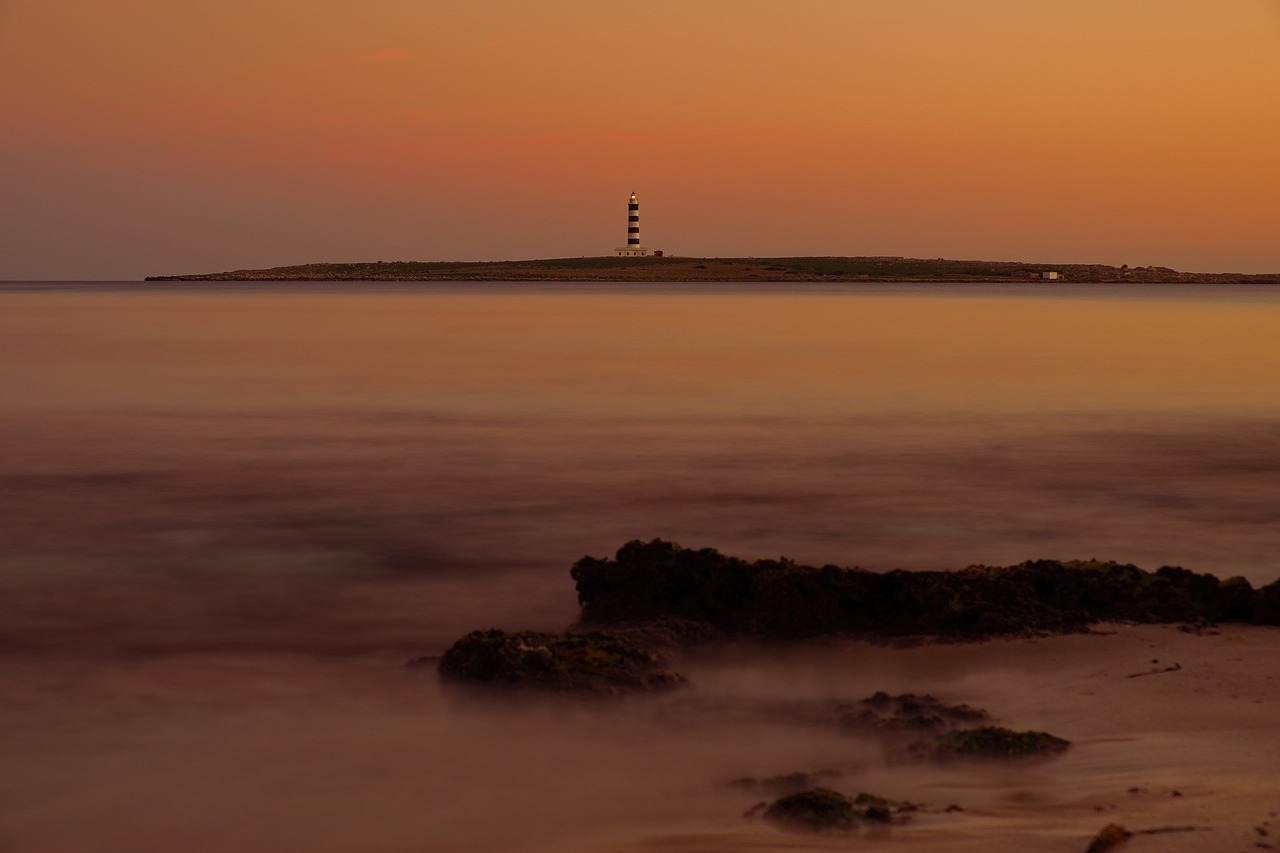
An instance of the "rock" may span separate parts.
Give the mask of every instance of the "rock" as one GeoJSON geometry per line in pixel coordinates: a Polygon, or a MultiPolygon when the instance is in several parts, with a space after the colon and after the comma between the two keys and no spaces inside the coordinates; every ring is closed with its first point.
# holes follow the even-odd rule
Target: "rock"
{"type": "Polygon", "coordinates": [[[439,670],[443,675],[473,682],[599,693],[611,693],[640,689],[669,688],[683,683],[683,677],[664,668],[664,660],[657,653],[608,632],[571,633],[557,634],[527,631],[509,634],[497,629],[473,631],[454,643],[440,659],[439,670]]]}
{"type": "Polygon", "coordinates": [[[725,633],[707,622],[695,621],[668,616],[645,621],[612,623],[608,628],[611,632],[644,648],[673,652],[724,639],[725,633]]]}
{"type": "Polygon", "coordinates": [[[863,820],[873,823],[888,823],[892,821],[893,811],[901,805],[877,795],[861,792],[854,798],[853,803],[856,810],[860,809],[863,820]]]}
{"type": "Polygon", "coordinates": [[[796,772],[760,779],[752,777],[745,777],[732,780],[727,784],[732,787],[780,796],[818,787],[824,781],[830,782],[843,776],[841,772],[833,770],[821,770],[813,772],[796,772]]]}
{"type": "Polygon", "coordinates": [[[1251,621],[1257,624],[1274,625],[1280,625],[1280,579],[1257,590],[1254,602],[1251,621]]]}
{"type": "Polygon", "coordinates": [[[916,811],[918,807],[913,804],[899,802],[864,792],[851,799],[831,789],[819,787],[787,795],[773,802],[763,813],[763,818],[786,830],[806,832],[833,832],[853,830],[863,824],[880,825],[892,823],[898,814],[898,821],[906,821],[905,813],[916,811]]]}
{"type": "Polygon", "coordinates": [[[850,731],[928,733],[942,733],[964,725],[987,722],[990,718],[986,711],[962,704],[953,706],[946,705],[931,695],[904,694],[892,696],[884,692],[878,692],[855,706],[842,711],[839,717],[839,726],[850,731]]]}
{"type": "Polygon", "coordinates": [[[1104,827],[1092,841],[1085,853],[1104,853],[1128,841],[1133,835],[1121,825],[1112,823],[1104,827]]]}
{"type": "Polygon", "coordinates": [[[763,814],[764,819],[784,829],[795,831],[815,832],[830,831],[846,831],[856,828],[860,822],[860,815],[850,800],[838,792],[825,788],[816,788],[782,797],[770,805],[763,814]]]}
{"type": "Polygon", "coordinates": [[[1095,561],[1032,561],[1008,567],[973,566],[954,572],[870,572],[854,568],[803,566],[785,559],[749,562],[709,549],[692,550],[659,539],[628,542],[611,561],[584,556],[572,569],[584,622],[595,624],[673,618],[707,624],[729,634],[774,638],[800,638],[836,633],[884,637],[922,635],[976,638],[1005,634],[1076,631],[1100,621],[1178,623],[1247,622],[1280,625],[1280,581],[1257,591],[1241,577],[1226,581],[1172,566],[1149,573],[1132,565],[1095,561]]]}
{"type": "Polygon", "coordinates": [[[910,753],[919,758],[934,760],[949,760],[967,758],[1017,758],[1054,755],[1071,748],[1070,742],[1048,733],[1036,731],[1014,731],[1006,728],[989,726],[973,729],[956,730],[945,734],[935,740],[919,742],[911,746],[910,753]]]}

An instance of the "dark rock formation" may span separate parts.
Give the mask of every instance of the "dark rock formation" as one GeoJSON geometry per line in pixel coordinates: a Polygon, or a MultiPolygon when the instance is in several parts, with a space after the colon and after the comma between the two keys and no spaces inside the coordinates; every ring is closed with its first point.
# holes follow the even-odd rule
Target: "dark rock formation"
{"type": "Polygon", "coordinates": [[[656,619],[638,622],[617,622],[609,625],[610,632],[639,646],[660,651],[673,652],[724,639],[725,633],[707,622],[686,620],[674,617],[661,617],[656,619]]]}
{"type": "Polygon", "coordinates": [[[912,746],[911,751],[916,757],[934,760],[947,760],[967,758],[996,758],[1000,759],[1055,755],[1070,748],[1070,742],[1047,733],[1035,731],[1016,731],[999,727],[983,727],[979,728],[953,731],[932,740],[920,742],[912,746]]]}
{"type": "MultiPolygon", "coordinates": [[[[1280,625],[1280,579],[1257,590],[1253,597],[1253,609],[1250,620],[1256,624],[1280,625]]],[[[1237,578],[1227,582],[1248,585],[1247,579],[1237,578]]]]}
{"type": "Polygon", "coordinates": [[[940,734],[965,725],[972,725],[989,721],[990,717],[986,711],[966,705],[948,706],[931,695],[904,694],[893,696],[883,692],[879,692],[855,705],[843,707],[838,719],[839,726],[847,731],[881,733],[892,733],[896,732],[940,734]]]}
{"type": "Polygon", "coordinates": [[[913,804],[901,803],[873,794],[862,792],[854,798],[853,803],[855,810],[859,810],[864,821],[871,823],[891,823],[895,812],[913,811],[917,809],[913,804]]]}
{"type": "Polygon", "coordinates": [[[838,792],[825,788],[817,788],[784,796],[770,805],[763,814],[764,819],[788,830],[811,832],[854,829],[860,824],[860,817],[851,800],[838,792]]]}
{"type": "Polygon", "coordinates": [[[1219,581],[1216,577],[1169,566],[1150,573],[1131,565],[1094,561],[1032,561],[1009,567],[974,566],[953,572],[871,572],[854,568],[802,566],[786,560],[743,561],[711,549],[691,550],[660,540],[626,543],[612,560],[584,557],[572,569],[585,624],[670,618],[707,623],[726,633],[772,638],[801,638],[836,633],[885,637],[923,635],[975,638],[1014,633],[1077,631],[1102,620],[1159,623],[1247,622],[1280,625],[1280,581],[1256,591],[1244,578],[1219,581]]]}
{"type": "Polygon", "coordinates": [[[484,683],[606,693],[648,688],[668,688],[683,683],[682,677],[665,669],[661,655],[608,632],[554,634],[529,631],[509,634],[499,629],[475,631],[458,640],[441,658],[439,669],[442,674],[455,678],[484,683]]]}
{"type": "Polygon", "coordinates": [[[763,818],[785,830],[805,832],[833,832],[853,830],[862,825],[888,824],[908,812],[915,811],[917,807],[908,803],[901,803],[871,794],[861,793],[852,800],[836,791],[826,788],[815,788],[787,795],[775,801],[763,811],[763,818]]]}

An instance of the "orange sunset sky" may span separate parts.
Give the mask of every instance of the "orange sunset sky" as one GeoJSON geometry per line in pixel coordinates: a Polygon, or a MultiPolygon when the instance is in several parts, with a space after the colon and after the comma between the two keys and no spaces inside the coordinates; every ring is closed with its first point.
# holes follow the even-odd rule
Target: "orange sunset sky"
{"type": "Polygon", "coordinates": [[[683,255],[891,255],[1169,266],[1204,271],[1280,272],[1280,0],[695,0],[612,3],[595,0],[219,0],[0,0],[0,279],[124,278],[318,261],[495,259],[605,254],[625,238],[625,197],[640,194],[646,245],[683,255]]]}

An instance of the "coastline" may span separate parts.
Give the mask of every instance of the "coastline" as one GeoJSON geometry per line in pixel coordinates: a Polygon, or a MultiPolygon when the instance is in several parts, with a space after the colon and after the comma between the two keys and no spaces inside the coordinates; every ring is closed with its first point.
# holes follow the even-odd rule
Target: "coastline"
{"type": "Polygon", "coordinates": [[[213,851],[342,850],[355,843],[371,853],[413,853],[430,850],[637,853],[641,851],[803,853],[841,849],[879,849],[955,853],[1080,853],[1108,822],[1129,828],[1194,827],[1190,832],[1134,838],[1125,850],[1249,853],[1276,822],[1280,785],[1272,770],[1280,745],[1273,723],[1280,692],[1280,629],[1232,625],[1197,635],[1169,626],[1105,625],[1093,633],[892,648],[855,641],[720,647],[691,660],[694,693],[619,704],[467,700],[390,654],[337,658],[228,651],[135,657],[129,660],[5,656],[3,723],[19,735],[5,752],[11,796],[3,834],[14,850],[72,851],[92,829],[102,851],[138,849],[136,814],[150,813],[146,847],[213,851]],[[1061,758],[1008,765],[922,766],[888,761],[873,743],[784,721],[746,721],[732,711],[754,701],[864,695],[874,689],[924,692],[984,706],[1013,723],[1060,732],[1076,745],[1061,758]],[[835,835],[792,834],[741,816],[758,796],[724,786],[734,776],[811,770],[833,766],[844,774],[834,786],[850,794],[865,790],[922,804],[922,812],[903,826],[835,835]],[[1178,671],[1134,679],[1154,659],[1180,663],[1178,671]],[[270,789],[272,810],[254,805],[270,789]]]}
{"type": "Polygon", "coordinates": [[[1269,721],[1280,698],[1280,685],[1271,674],[1280,663],[1280,629],[1231,626],[1196,635],[1173,626],[1099,625],[1094,633],[862,651],[848,657],[919,686],[931,679],[962,691],[966,701],[988,702],[1024,722],[1049,727],[1071,738],[1076,746],[1063,758],[998,768],[976,765],[936,770],[925,776],[901,775],[892,766],[868,770],[852,787],[879,791],[888,776],[887,796],[914,796],[930,807],[956,801],[961,811],[922,814],[919,819],[887,831],[840,837],[786,834],[748,821],[674,834],[655,833],[640,842],[602,848],[611,853],[638,853],[643,850],[719,853],[747,849],[761,853],[790,853],[867,848],[945,853],[1018,853],[1030,849],[1059,853],[1082,853],[1102,827],[1113,822],[1132,830],[1179,830],[1134,837],[1125,851],[1246,851],[1269,848],[1280,805],[1280,783],[1267,768],[1279,745],[1269,721]],[[1147,678],[1134,676],[1154,659],[1181,663],[1181,669],[1147,678]]]}
{"type": "Polygon", "coordinates": [[[1052,286],[1058,282],[1119,283],[1280,284],[1280,274],[1186,273],[1162,267],[1119,267],[1097,264],[1053,264],[888,257],[702,258],[651,257],[600,257],[482,262],[399,262],[317,263],[260,269],[244,269],[213,273],[147,276],[146,281],[472,281],[686,282],[792,282],[1019,283],[1052,286]],[[1054,272],[1060,277],[1050,280],[1040,276],[1054,272]]]}
{"type": "Polygon", "coordinates": [[[116,851],[454,853],[889,850],[1081,853],[1104,825],[1197,827],[1189,833],[1134,837],[1124,850],[1253,853],[1280,802],[1276,780],[1279,629],[1103,626],[1094,634],[898,648],[842,639],[700,648],[680,665],[690,690],[607,702],[457,691],[408,659],[439,654],[471,628],[559,630],[578,613],[566,569],[576,555],[605,553],[638,532],[721,545],[728,552],[884,570],[1013,565],[1029,556],[1113,557],[1149,568],[1177,564],[1258,585],[1274,582],[1280,461],[1276,293],[1264,285],[813,285],[705,286],[596,285],[583,291],[645,293],[645,298],[572,298],[575,285],[482,285],[130,285],[127,295],[5,296],[6,385],[3,558],[7,608],[0,668],[1,762],[0,849],[46,853],[116,851]],[[862,700],[884,690],[988,709],[997,726],[1054,733],[1076,744],[1068,753],[1015,767],[945,767],[893,761],[880,744],[795,712],[862,700]],[[866,826],[849,836],[796,836],[741,816],[765,796],[727,783],[833,769],[844,775],[827,783],[849,796],[864,791],[929,808],[882,838],[866,826]],[[875,294],[875,298],[790,298],[804,290],[875,294]],[[686,298],[688,292],[747,293],[747,298],[686,298]],[[453,295],[388,300],[379,291],[453,295]]]}

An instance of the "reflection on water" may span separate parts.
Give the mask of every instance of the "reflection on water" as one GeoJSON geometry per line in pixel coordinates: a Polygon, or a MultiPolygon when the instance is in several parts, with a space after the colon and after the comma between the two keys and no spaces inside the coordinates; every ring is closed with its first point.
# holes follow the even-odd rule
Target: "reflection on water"
{"type": "MultiPolygon", "coordinates": [[[[493,739],[496,728],[452,711],[433,690],[400,686],[402,658],[435,652],[474,626],[558,628],[577,611],[567,567],[585,553],[604,557],[629,538],[657,536],[741,554],[884,568],[946,568],[1040,557],[1121,559],[1152,568],[1168,563],[1267,583],[1280,575],[1280,336],[1280,292],[1240,289],[845,288],[788,293],[759,288],[388,288],[382,293],[292,287],[174,288],[0,289],[0,658],[13,676],[3,696],[5,719],[33,738],[8,757],[30,770],[53,738],[189,739],[191,725],[224,727],[218,738],[250,753],[297,709],[259,689],[219,704],[217,697],[244,679],[309,679],[291,656],[336,655],[326,678],[374,679],[380,734],[355,736],[375,766],[409,738],[493,739]],[[191,654],[233,661],[193,679],[181,675],[191,654]],[[146,713],[118,697],[152,696],[146,713]]],[[[240,813],[316,767],[297,731],[286,750],[263,758],[264,779],[246,789],[229,769],[192,796],[231,797],[240,813]]],[[[350,807],[377,819],[381,801],[334,782],[330,849],[348,849],[360,837],[350,807]]],[[[561,758],[575,774],[639,756],[609,752],[606,725],[589,714],[586,754],[561,758]]],[[[537,745],[522,737],[496,745],[490,764],[514,761],[511,788],[537,784],[549,757],[504,758],[537,745]]],[[[76,790],[80,808],[112,810],[91,792],[122,771],[120,750],[109,750],[76,790]]],[[[623,809],[629,820],[696,815],[700,799],[676,788],[652,807],[623,809]]],[[[484,789],[484,778],[453,779],[443,755],[440,774],[415,781],[425,798],[484,789]]],[[[733,728],[707,741],[705,761],[730,772],[734,750],[759,734],[733,728]]],[[[57,804],[3,790],[33,838],[57,804]]],[[[339,704],[312,720],[317,744],[365,712],[339,704]]],[[[294,815],[256,821],[261,850],[294,815]]],[[[115,827],[111,850],[140,845],[136,827],[115,827]]],[[[660,757],[706,735],[695,728],[662,743],[660,757]]],[[[434,849],[420,839],[389,835],[387,849],[434,849]]],[[[147,791],[163,791],[173,780],[148,764],[147,791]]],[[[826,749],[825,735],[777,749],[826,749]]],[[[172,830],[189,812],[177,801],[165,819],[172,830]]],[[[526,818],[554,837],[554,817],[526,818]]],[[[50,768],[47,791],[70,784],[50,768]]]]}
{"type": "Polygon", "coordinates": [[[566,569],[582,554],[606,555],[629,538],[658,536],[742,554],[885,568],[943,568],[1045,557],[1100,557],[1272,580],[1280,574],[1280,399],[1273,382],[1280,373],[1280,292],[1243,289],[848,289],[793,295],[761,289],[663,292],[429,288],[372,295],[268,287],[252,292],[190,288],[0,292],[0,518],[0,578],[21,607],[6,629],[10,644],[60,645],[93,624],[95,646],[227,645],[345,649],[442,643],[475,623],[558,625],[574,615],[566,569]]]}

